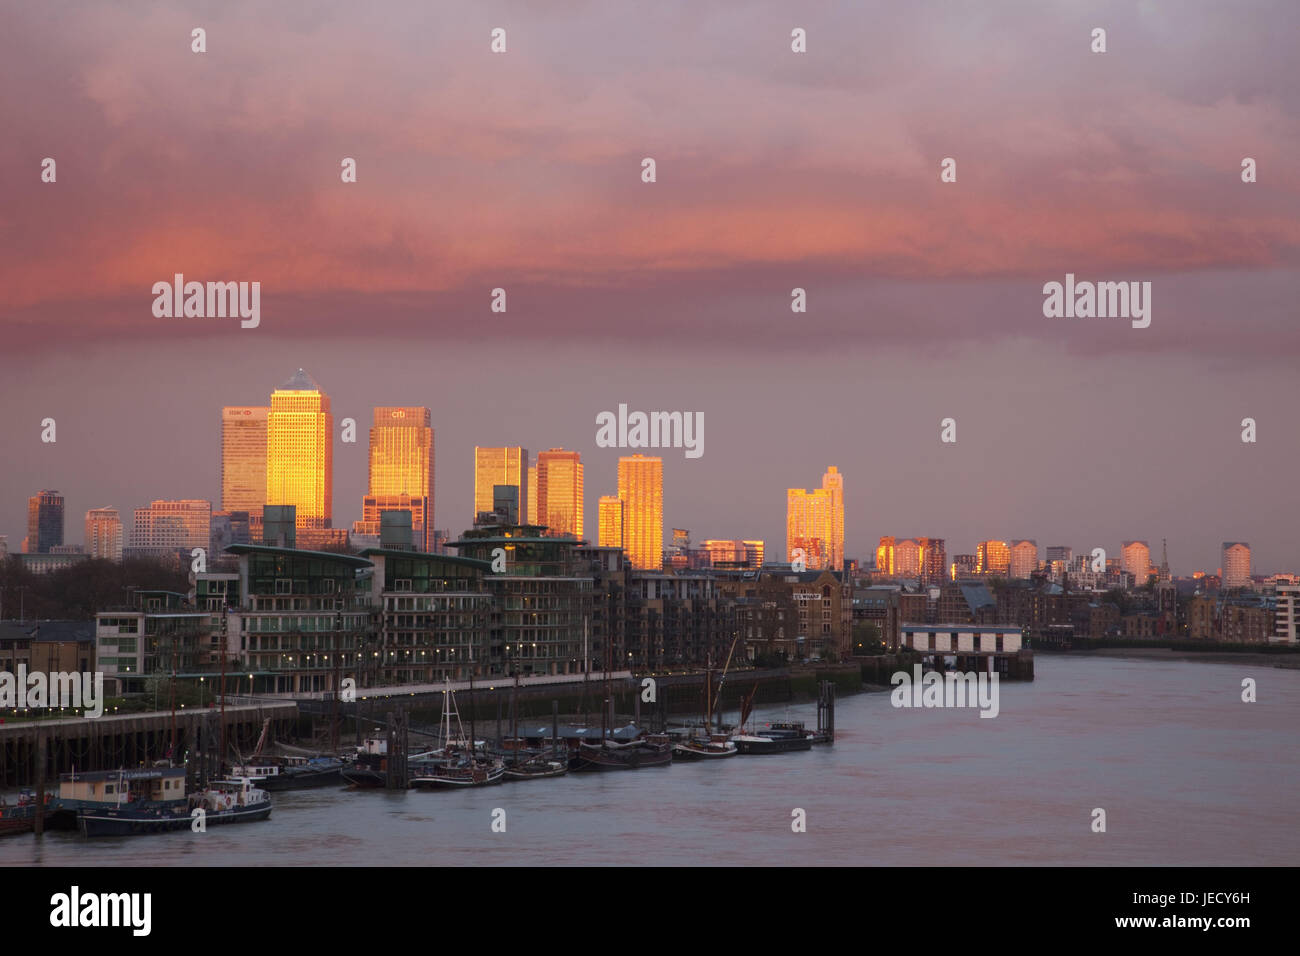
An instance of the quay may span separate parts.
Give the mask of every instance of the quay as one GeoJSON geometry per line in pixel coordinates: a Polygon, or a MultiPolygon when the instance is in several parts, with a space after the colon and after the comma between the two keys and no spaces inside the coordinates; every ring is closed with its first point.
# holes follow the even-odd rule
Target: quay
{"type": "MultiPolygon", "coordinates": [[[[177,711],[160,711],[93,718],[65,718],[0,724],[0,791],[58,780],[61,773],[139,767],[164,758],[172,741],[173,725],[176,733],[176,755],[216,753],[222,733],[222,714],[218,707],[177,711]]],[[[293,734],[299,718],[297,705],[291,701],[269,701],[225,707],[224,719],[227,743],[251,751],[268,718],[273,732],[283,740],[293,734]]]]}

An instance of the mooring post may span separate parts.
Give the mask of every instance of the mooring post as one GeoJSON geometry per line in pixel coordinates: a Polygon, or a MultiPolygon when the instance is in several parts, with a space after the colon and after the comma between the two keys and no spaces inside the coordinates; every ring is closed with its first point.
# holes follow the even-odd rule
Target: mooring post
{"type": "Polygon", "coordinates": [[[36,764],[35,771],[36,793],[36,803],[34,829],[36,835],[43,835],[44,823],[45,791],[46,761],[46,739],[42,729],[38,726],[35,730],[36,734],[36,764]]]}

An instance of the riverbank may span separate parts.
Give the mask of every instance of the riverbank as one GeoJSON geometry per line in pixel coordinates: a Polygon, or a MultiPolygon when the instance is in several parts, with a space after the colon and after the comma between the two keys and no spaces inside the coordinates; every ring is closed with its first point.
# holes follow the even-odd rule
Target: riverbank
{"type": "Polygon", "coordinates": [[[1300,655],[1256,652],[1196,651],[1168,648],[1109,648],[1073,648],[1069,651],[1059,652],[1062,656],[1110,657],[1132,659],[1170,661],[1197,661],[1219,663],[1231,663],[1273,667],[1285,669],[1300,669],[1300,655]]]}

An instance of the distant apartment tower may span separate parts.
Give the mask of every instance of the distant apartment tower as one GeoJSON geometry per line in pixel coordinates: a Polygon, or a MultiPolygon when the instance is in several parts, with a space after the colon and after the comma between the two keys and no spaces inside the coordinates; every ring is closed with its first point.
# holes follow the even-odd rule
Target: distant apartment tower
{"type": "Polygon", "coordinates": [[[42,490],[38,495],[30,497],[28,501],[28,514],[27,535],[23,545],[23,551],[27,553],[51,553],[51,548],[64,544],[64,518],[65,502],[63,497],[58,491],[42,490]]]}
{"type": "Polygon", "coordinates": [[[154,500],[148,508],[135,509],[130,549],[138,555],[189,551],[196,548],[210,549],[212,507],[208,500],[154,500]]]}
{"type": "Polygon", "coordinates": [[[1038,547],[1035,540],[1029,539],[1018,539],[1011,542],[1009,550],[1009,577],[1016,579],[1028,579],[1038,569],[1038,547]]]}
{"type": "MultiPolygon", "coordinates": [[[[569,535],[582,540],[584,528],[584,469],[579,452],[553,448],[538,454],[536,468],[530,470],[530,476],[535,471],[536,476],[535,497],[535,523],[545,525],[552,536],[569,535]]],[[[535,491],[530,487],[530,502],[535,491]]]]}
{"type": "Polygon", "coordinates": [[[369,433],[368,489],[362,503],[362,518],[353,524],[353,532],[359,535],[381,535],[384,511],[401,511],[409,514],[413,547],[420,551],[431,551],[433,546],[434,503],[435,439],[430,410],[425,407],[385,407],[373,409],[373,423],[369,433]]]}
{"type": "Polygon", "coordinates": [[[269,406],[230,406],[222,408],[221,447],[221,512],[244,511],[260,519],[267,494],[267,467],[269,406]]]}
{"type": "Polygon", "coordinates": [[[1010,573],[1010,549],[1006,541],[999,540],[989,540],[978,543],[976,556],[977,566],[976,571],[979,575],[1008,577],[1010,573]]]}
{"type": "Polygon", "coordinates": [[[756,570],[761,568],[764,560],[765,542],[759,540],[707,539],[702,544],[702,548],[708,555],[710,565],[714,567],[744,567],[756,570]]]}
{"type": "Polygon", "coordinates": [[[292,378],[272,393],[267,429],[267,489],[265,505],[295,506],[296,524],[298,529],[327,529],[332,527],[333,421],[329,398],[303,369],[298,369],[292,378]]]}
{"type": "Polygon", "coordinates": [[[528,493],[528,450],[520,446],[484,447],[475,446],[474,505],[475,518],[481,512],[492,512],[494,508],[494,487],[498,485],[513,485],[519,489],[518,512],[526,518],[531,515],[528,493]]]}
{"type": "Polygon", "coordinates": [[[89,510],[85,516],[85,552],[93,559],[100,559],[120,562],[123,555],[123,525],[117,508],[106,507],[89,510]]]}
{"type": "Polygon", "coordinates": [[[882,536],[879,541],[876,554],[876,570],[879,575],[894,576],[896,566],[896,540],[894,536],[882,536]]]}
{"type": "Polygon", "coordinates": [[[623,547],[632,568],[642,570],[660,570],[663,565],[663,459],[658,457],[647,457],[639,454],[618,459],[618,496],[623,506],[623,547]]]}
{"type": "Polygon", "coordinates": [[[1271,642],[1296,645],[1300,621],[1300,584],[1279,584],[1276,588],[1275,627],[1271,642]]]}
{"type": "Polygon", "coordinates": [[[1145,585],[1152,566],[1148,541],[1122,541],[1120,564],[1120,569],[1124,572],[1132,574],[1135,587],[1145,585]]]}
{"type": "Polygon", "coordinates": [[[598,547],[623,548],[623,505],[621,499],[616,496],[601,496],[598,501],[598,547]]]}
{"type": "Polygon", "coordinates": [[[897,541],[895,548],[895,573],[898,577],[919,579],[921,575],[922,553],[923,549],[920,541],[912,538],[905,538],[897,541]]]}
{"type": "Polygon", "coordinates": [[[950,573],[953,580],[960,580],[975,577],[979,572],[979,556],[974,554],[956,554],[952,563],[950,573]]]}
{"type": "Polygon", "coordinates": [[[1222,546],[1221,571],[1223,589],[1249,587],[1252,582],[1251,551],[1249,543],[1243,542],[1224,542],[1222,546]]]}
{"type": "Polygon", "coordinates": [[[811,570],[842,570],[844,557],[844,523],[843,478],[836,466],[830,466],[822,479],[822,488],[811,490],[787,489],[787,561],[793,561],[796,549],[802,550],[807,568],[811,570]]]}
{"type": "Polygon", "coordinates": [[[935,584],[943,581],[947,572],[946,539],[927,537],[918,539],[922,549],[921,560],[921,582],[928,584],[935,584]]]}
{"type": "Polygon", "coordinates": [[[1045,554],[1045,559],[1049,564],[1053,562],[1059,561],[1068,566],[1072,558],[1072,548],[1068,546],[1047,546],[1045,554]]]}

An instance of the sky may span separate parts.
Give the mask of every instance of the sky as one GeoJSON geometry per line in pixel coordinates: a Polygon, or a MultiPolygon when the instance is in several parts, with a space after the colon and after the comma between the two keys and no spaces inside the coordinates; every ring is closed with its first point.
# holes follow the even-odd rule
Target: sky
{"type": "Polygon", "coordinates": [[[19,549],[29,495],[53,487],[68,498],[67,542],[80,543],[84,510],[110,504],[128,513],[156,498],[219,497],[219,408],[261,403],[301,366],[331,395],[335,419],[356,418],[362,441],[335,445],[334,524],[350,527],[366,487],[365,433],[373,405],[428,405],[437,434],[437,526],[459,532],[471,521],[473,445],[563,446],[583,453],[589,531],[599,495],[615,493],[618,450],[596,447],[595,416],[618,408],[703,412],[705,455],[665,450],[665,526],[690,528],[693,538],[764,537],[773,556],[783,550],[786,488],[815,486],[832,463],[845,475],[847,554],[868,557],[880,535],[945,537],[951,555],[992,537],[1117,551],[1123,539],[1167,540],[1175,573],[1217,569],[1223,540],[1250,541],[1257,572],[1300,569],[1293,479],[1300,467],[1297,419],[1300,78],[1293,51],[1300,10],[1290,3],[640,3],[557,1],[549,3],[47,3],[10,9],[0,40],[0,429],[0,531],[19,549]],[[195,281],[260,281],[261,325],[247,329],[231,318],[155,318],[151,287],[178,272],[195,281]],[[1070,273],[1080,280],[1151,282],[1152,324],[1043,316],[1043,286],[1070,273]],[[791,312],[791,289],[806,289],[807,313],[791,312]],[[940,442],[940,422],[955,418],[957,442],[940,442]],[[507,290],[507,312],[490,311],[492,289],[507,290]],[[356,159],[357,182],[341,182],[342,158],[356,159]],[[956,182],[940,182],[940,161],[956,159],[956,182]],[[793,28],[807,31],[807,53],[791,52],[793,28]],[[1256,160],[1257,182],[1241,182],[1242,158],[1256,160]],[[57,442],[40,441],[44,418],[56,418],[57,442]],[[193,28],[206,29],[206,53],[191,52],[193,28]],[[1091,52],[1093,28],[1106,29],[1106,53],[1091,52]],[[1257,442],[1241,442],[1243,418],[1256,420],[1257,442]],[[56,159],[56,182],[41,182],[43,158],[56,159]],[[495,27],[506,29],[506,53],[490,50],[495,27]],[[656,160],[656,182],[641,181],[644,158],[656,160]]]}

